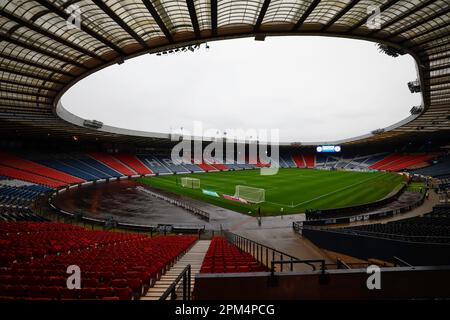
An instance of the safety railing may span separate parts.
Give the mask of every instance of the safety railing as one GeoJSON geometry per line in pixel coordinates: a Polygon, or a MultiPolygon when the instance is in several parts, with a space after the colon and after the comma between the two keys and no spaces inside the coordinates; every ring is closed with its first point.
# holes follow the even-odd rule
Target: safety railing
{"type": "Polygon", "coordinates": [[[179,290],[180,286],[179,285],[180,281],[182,281],[181,286],[182,290],[182,300],[185,301],[191,300],[191,266],[189,263],[178,276],[175,280],[167,289],[161,296],[159,300],[166,300],[170,295],[170,300],[176,300],[179,295],[179,290]]]}
{"type": "Polygon", "coordinates": [[[224,231],[224,235],[228,241],[236,246],[241,250],[251,254],[257,261],[269,268],[271,267],[271,261],[283,261],[283,263],[279,264],[279,271],[284,271],[284,265],[288,262],[290,271],[294,271],[294,261],[299,261],[300,259],[291,255],[273,248],[228,231],[224,231]]]}

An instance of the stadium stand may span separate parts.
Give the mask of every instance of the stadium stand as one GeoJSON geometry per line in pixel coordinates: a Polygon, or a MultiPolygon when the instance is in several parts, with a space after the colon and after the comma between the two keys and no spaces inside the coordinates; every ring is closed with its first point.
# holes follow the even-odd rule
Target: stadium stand
{"type": "Polygon", "coordinates": [[[129,154],[118,154],[114,155],[114,157],[125,165],[137,172],[138,174],[142,175],[153,174],[153,172],[142,163],[136,156],[129,154]]]}
{"type": "MultiPolygon", "coordinates": [[[[188,170],[195,173],[196,172],[204,172],[206,171],[202,168],[201,168],[199,164],[189,163],[183,163],[182,166],[188,170]]],[[[214,167],[213,169],[215,170],[214,167]]]]}
{"type": "Polygon", "coordinates": [[[306,166],[306,164],[302,155],[298,154],[294,155],[292,155],[292,158],[298,168],[305,168],[306,166]]]}
{"type": "MultiPolygon", "coordinates": [[[[11,167],[19,170],[48,178],[53,180],[62,182],[66,184],[71,184],[84,182],[84,180],[79,179],[72,175],[67,174],[25,159],[16,156],[5,152],[0,152],[0,165],[11,167]]],[[[21,179],[18,177],[13,177],[22,180],[38,183],[40,182],[25,179],[21,179]]]]}
{"type": "Polygon", "coordinates": [[[235,246],[231,244],[223,237],[214,237],[211,242],[201,268],[200,273],[225,273],[248,272],[256,272],[267,271],[263,265],[258,262],[248,253],[242,251],[235,246]]]}
{"type": "Polygon", "coordinates": [[[34,183],[39,184],[53,188],[61,187],[66,185],[66,183],[59,181],[55,180],[42,176],[17,169],[0,165],[0,173],[1,175],[16,179],[27,181],[34,183]]]}
{"type": "Polygon", "coordinates": [[[8,246],[0,246],[0,299],[63,299],[100,299],[111,298],[125,300],[140,297],[171,264],[197,240],[192,236],[162,236],[151,238],[143,235],[103,231],[88,231],[82,228],[60,223],[0,222],[0,241],[8,246]],[[68,290],[66,284],[68,265],[78,265],[83,273],[81,284],[82,288],[78,290],[68,290]],[[35,237],[39,237],[42,241],[36,242],[35,237]]]}
{"type": "Polygon", "coordinates": [[[113,157],[112,155],[106,153],[96,152],[88,152],[87,155],[101,163],[115,171],[120,173],[124,176],[131,176],[136,175],[136,172],[132,170],[113,157]]]}
{"type": "Polygon", "coordinates": [[[159,155],[154,156],[155,159],[171,171],[171,172],[176,173],[188,173],[191,171],[187,169],[182,165],[180,164],[175,164],[170,158],[169,156],[159,155]]]}
{"type": "Polygon", "coordinates": [[[416,174],[418,174],[426,176],[437,177],[437,178],[446,176],[450,175],[450,158],[446,158],[439,162],[425,168],[418,169],[416,170],[412,170],[411,173],[416,174]]]}
{"type": "Polygon", "coordinates": [[[381,160],[368,167],[372,169],[391,171],[397,171],[411,167],[424,162],[428,161],[432,159],[437,156],[434,154],[403,154],[395,153],[389,155],[381,160]]]}
{"type": "Polygon", "coordinates": [[[171,174],[172,172],[155,158],[153,156],[149,155],[139,155],[138,158],[150,169],[156,174],[171,174]]]}
{"type": "Polygon", "coordinates": [[[102,173],[108,178],[113,177],[117,178],[122,176],[122,174],[100,162],[88,156],[79,154],[80,155],[75,155],[74,158],[80,162],[88,166],[89,166],[95,170],[102,173]]]}
{"type": "Polygon", "coordinates": [[[216,167],[205,162],[198,164],[198,166],[203,170],[207,172],[212,171],[218,171],[218,169],[216,167]]]}
{"type": "Polygon", "coordinates": [[[107,174],[106,173],[83,161],[84,157],[80,156],[73,157],[66,155],[60,155],[58,160],[62,163],[74,168],[76,168],[83,171],[96,178],[93,180],[102,179],[107,179],[112,177],[111,175],[107,174]]]}
{"type": "Polygon", "coordinates": [[[365,225],[342,229],[339,231],[348,232],[361,235],[366,235],[381,238],[395,239],[404,241],[419,242],[444,243],[450,244],[450,206],[438,206],[433,208],[433,212],[420,216],[382,224],[382,223],[365,225]]]}
{"type": "Polygon", "coordinates": [[[229,167],[224,164],[218,163],[211,163],[210,165],[217,169],[217,170],[222,171],[228,171],[229,169],[229,167]]]}
{"type": "Polygon", "coordinates": [[[52,158],[45,157],[45,158],[36,159],[35,161],[41,164],[54,169],[71,175],[77,177],[86,181],[93,181],[101,178],[94,175],[78,167],[78,163],[72,163],[72,165],[68,164],[65,162],[52,158]]]}
{"type": "Polygon", "coordinates": [[[45,218],[35,214],[32,209],[24,207],[16,207],[6,206],[0,205],[0,221],[36,221],[34,222],[43,221],[47,221],[49,220],[45,218]]]}
{"type": "Polygon", "coordinates": [[[307,168],[314,168],[315,166],[315,154],[302,154],[305,164],[307,168]]]}

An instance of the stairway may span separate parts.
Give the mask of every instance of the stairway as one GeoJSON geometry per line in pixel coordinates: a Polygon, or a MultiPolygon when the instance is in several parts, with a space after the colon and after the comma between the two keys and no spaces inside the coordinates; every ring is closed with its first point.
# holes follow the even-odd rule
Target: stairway
{"type": "MultiPolygon", "coordinates": [[[[141,300],[159,300],[160,297],[175,280],[178,276],[189,263],[191,266],[191,293],[193,289],[195,282],[195,275],[199,273],[203,261],[210,244],[211,240],[199,240],[180,260],[176,262],[174,266],[167,271],[155,284],[152,288],[150,288],[145,296],[141,297],[141,300]]],[[[182,285],[182,281],[178,284],[182,285]]]]}

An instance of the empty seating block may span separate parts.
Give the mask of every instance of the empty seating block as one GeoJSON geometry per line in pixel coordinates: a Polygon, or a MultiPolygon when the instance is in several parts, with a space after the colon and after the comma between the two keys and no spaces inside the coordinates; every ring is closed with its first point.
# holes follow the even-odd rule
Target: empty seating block
{"type": "Polygon", "coordinates": [[[94,159],[102,163],[106,166],[120,173],[124,176],[132,176],[136,174],[136,173],[116,159],[111,155],[106,153],[95,152],[91,152],[87,154],[94,159]]]}
{"type": "Polygon", "coordinates": [[[230,243],[223,237],[214,237],[212,240],[202,265],[200,272],[203,273],[225,273],[248,272],[257,272],[266,271],[265,267],[257,261],[248,253],[242,251],[238,248],[230,243]]]}
{"type": "MultiPolygon", "coordinates": [[[[23,179],[16,176],[12,176],[8,174],[4,174],[4,175],[16,178],[23,180],[45,185],[52,187],[56,187],[61,185],[79,183],[83,182],[85,181],[76,177],[32,161],[26,160],[11,154],[3,152],[1,152],[0,157],[1,161],[0,162],[1,165],[19,170],[25,173],[32,174],[37,176],[37,178],[29,179],[23,179]],[[47,179],[41,179],[42,183],[35,180],[39,180],[39,176],[47,179]]],[[[28,177],[32,177],[29,174],[28,177]]]]}
{"type": "Polygon", "coordinates": [[[110,299],[125,300],[142,295],[167,266],[173,262],[197,240],[195,236],[164,236],[152,238],[144,235],[104,231],[89,231],[79,227],[58,223],[4,223],[0,222],[0,299],[110,299]],[[78,265],[81,271],[81,290],[71,290],[67,288],[66,281],[69,274],[66,273],[68,265],[78,265]]]}
{"type": "Polygon", "coordinates": [[[124,164],[138,173],[138,174],[143,175],[151,174],[153,173],[149,168],[145,166],[143,162],[140,161],[136,156],[128,154],[118,154],[113,156],[115,157],[115,158],[124,164]]]}

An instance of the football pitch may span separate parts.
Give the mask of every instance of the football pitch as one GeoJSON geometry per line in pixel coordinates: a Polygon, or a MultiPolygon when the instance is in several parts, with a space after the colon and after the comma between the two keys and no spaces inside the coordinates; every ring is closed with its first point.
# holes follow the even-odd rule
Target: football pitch
{"type": "Polygon", "coordinates": [[[259,206],[263,216],[297,213],[303,212],[307,209],[323,209],[338,208],[369,203],[381,199],[402,186],[404,179],[397,174],[380,172],[365,172],[331,171],[307,169],[280,169],[277,175],[261,176],[259,170],[249,170],[161,176],[140,178],[138,181],[156,188],[182,195],[246,214],[256,215],[259,206]],[[236,185],[242,185],[265,189],[265,202],[257,204],[243,203],[226,199],[222,195],[234,195],[236,185]],[[200,179],[200,189],[183,188],[180,183],[181,177],[190,177],[200,179]],[[202,189],[215,192],[219,195],[219,197],[203,194],[202,189]]]}

